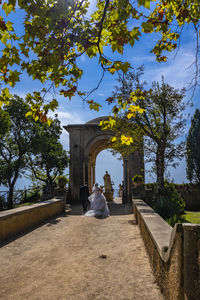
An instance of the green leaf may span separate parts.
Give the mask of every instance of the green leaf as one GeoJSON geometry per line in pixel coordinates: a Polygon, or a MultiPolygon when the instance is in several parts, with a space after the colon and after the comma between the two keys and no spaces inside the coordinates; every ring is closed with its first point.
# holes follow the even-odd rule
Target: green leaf
{"type": "Polygon", "coordinates": [[[128,73],[127,72],[130,67],[130,63],[126,62],[125,63],[121,65],[121,68],[124,73],[128,73]]]}
{"type": "Polygon", "coordinates": [[[143,6],[148,9],[150,9],[150,2],[152,1],[156,1],[154,0],[138,0],[138,4],[139,6],[143,6]]]}
{"type": "Polygon", "coordinates": [[[10,36],[8,32],[4,32],[3,36],[2,34],[1,42],[6,45],[7,41],[10,37],[10,36]]]}
{"type": "Polygon", "coordinates": [[[12,27],[13,23],[11,21],[7,21],[6,26],[8,31],[13,31],[13,25],[12,27]]]}
{"type": "Polygon", "coordinates": [[[11,98],[12,96],[10,93],[8,88],[4,88],[3,90],[2,88],[2,96],[7,98],[11,98]]]}
{"type": "Polygon", "coordinates": [[[103,106],[101,105],[100,104],[95,102],[92,100],[88,100],[87,102],[89,105],[90,109],[95,109],[93,110],[99,111],[99,108],[103,106]]]}
{"type": "Polygon", "coordinates": [[[14,11],[14,6],[11,4],[4,3],[2,6],[2,7],[5,12],[7,17],[11,12],[13,9],[14,11]]]}

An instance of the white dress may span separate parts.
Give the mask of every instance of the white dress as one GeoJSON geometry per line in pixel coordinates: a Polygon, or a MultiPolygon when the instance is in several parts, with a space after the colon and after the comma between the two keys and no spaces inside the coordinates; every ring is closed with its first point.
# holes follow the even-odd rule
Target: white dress
{"type": "Polygon", "coordinates": [[[89,197],[88,198],[90,202],[90,210],[86,212],[85,216],[102,217],[104,218],[109,216],[110,214],[108,206],[106,200],[105,196],[101,193],[98,187],[94,187],[96,188],[93,188],[93,192],[91,196],[89,197]]]}

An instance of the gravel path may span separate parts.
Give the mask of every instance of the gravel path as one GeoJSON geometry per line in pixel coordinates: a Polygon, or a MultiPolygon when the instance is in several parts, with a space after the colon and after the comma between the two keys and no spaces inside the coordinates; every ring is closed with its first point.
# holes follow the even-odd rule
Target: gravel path
{"type": "Polygon", "coordinates": [[[154,300],[163,299],[151,271],[148,259],[138,227],[133,221],[133,214],[128,214],[125,206],[118,206],[113,204],[111,217],[104,219],[98,219],[80,215],[81,212],[80,207],[74,207],[71,212],[50,220],[39,227],[3,246],[0,250],[0,299],[29,300],[27,299],[38,300],[42,299],[49,300],[61,299],[72,300],[92,300],[96,299],[103,300],[127,300],[137,299],[154,300]]]}

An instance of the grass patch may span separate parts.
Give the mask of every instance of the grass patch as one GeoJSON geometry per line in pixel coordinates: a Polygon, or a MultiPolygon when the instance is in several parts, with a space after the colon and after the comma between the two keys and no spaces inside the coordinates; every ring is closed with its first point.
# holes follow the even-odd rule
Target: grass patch
{"type": "Polygon", "coordinates": [[[186,211],[186,212],[183,216],[186,221],[187,222],[196,224],[200,224],[200,212],[198,212],[186,211]]]}

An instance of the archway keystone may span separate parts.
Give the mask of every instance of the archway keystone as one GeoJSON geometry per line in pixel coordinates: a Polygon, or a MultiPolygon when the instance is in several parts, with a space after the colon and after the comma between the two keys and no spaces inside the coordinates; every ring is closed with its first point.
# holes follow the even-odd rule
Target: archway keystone
{"type": "MultiPolygon", "coordinates": [[[[99,125],[99,121],[109,119],[105,116],[90,121],[84,124],[76,124],[65,126],[63,127],[69,132],[70,146],[70,161],[69,176],[70,180],[69,185],[71,193],[71,200],[73,204],[79,202],[79,194],[80,186],[88,182],[88,184],[90,191],[95,182],[95,173],[96,157],[101,151],[111,147],[110,146],[109,141],[113,134],[111,131],[102,131],[99,125]]],[[[123,203],[127,202],[132,196],[132,182],[131,178],[138,173],[143,175],[144,165],[143,153],[140,149],[132,153],[125,159],[123,159],[123,168],[124,188],[124,192],[123,203]]]]}

